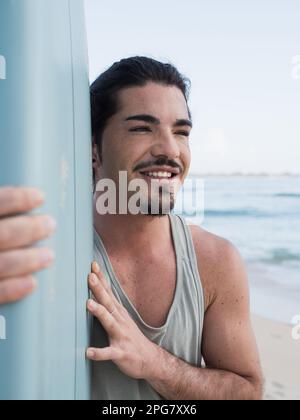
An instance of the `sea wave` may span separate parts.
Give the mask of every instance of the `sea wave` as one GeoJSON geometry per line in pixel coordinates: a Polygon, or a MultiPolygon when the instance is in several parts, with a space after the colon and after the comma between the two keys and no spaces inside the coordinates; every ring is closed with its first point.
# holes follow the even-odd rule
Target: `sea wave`
{"type": "Polygon", "coordinates": [[[263,258],[259,261],[266,263],[279,265],[288,262],[300,262],[300,254],[291,251],[291,250],[284,248],[276,248],[271,250],[270,256],[266,258],[263,258]]]}
{"type": "Polygon", "coordinates": [[[274,217],[275,215],[271,213],[264,212],[257,209],[243,208],[239,209],[225,209],[221,210],[209,209],[205,211],[205,216],[208,217],[258,217],[265,218],[274,217]]]}
{"type": "Polygon", "coordinates": [[[273,195],[274,197],[289,198],[296,198],[300,199],[300,193],[277,193],[273,195]]]}

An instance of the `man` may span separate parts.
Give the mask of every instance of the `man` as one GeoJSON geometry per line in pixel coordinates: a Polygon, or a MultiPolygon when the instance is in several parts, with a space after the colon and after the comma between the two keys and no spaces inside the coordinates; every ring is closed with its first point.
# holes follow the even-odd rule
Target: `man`
{"type": "MultiPolygon", "coordinates": [[[[141,192],[140,205],[149,212],[106,214],[99,215],[97,203],[102,193],[96,187],[94,198],[95,260],[88,282],[94,297],[88,303],[88,309],[94,315],[93,348],[87,349],[87,357],[93,360],[93,399],[183,399],[196,400],[219,399],[260,399],[262,394],[262,377],[258,354],[250,319],[247,277],[242,259],[231,243],[196,226],[188,226],[183,218],[163,211],[164,197],[168,197],[171,210],[174,206],[178,186],[183,184],[189,170],[190,160],[189,138],[192,124],[187,102],[188,94],[188,83],[173,66],[143,57],[134,57],[115,64],[97,79],[91,88],[93,142],[93,165],[95,186],[104,179],[114,180],[120,193],[119,172],[127,173],[127,185],[132,181],[142,181],[149,187],[153,180],[159,184],[158,194],[149,189],[141,192]],[[159,211],[155,214],[150,213],[153,199],[159,199],[159,211]],[[200,366],[203,357],[206,366],[200,366]]],[[[2,303],[22,298],[33,288],[31,274],[51,263],[52,255],[40,255],[40,250],[18,251],[19,247],[31,244],[51,233],[54,228],[52,221],[39,216],[16,218],[9,215],[30,210],[41,203],[42,198],[31,190],[0,190],[0,215],[5,217],[0,223],[0,298],[2,303]]]]}

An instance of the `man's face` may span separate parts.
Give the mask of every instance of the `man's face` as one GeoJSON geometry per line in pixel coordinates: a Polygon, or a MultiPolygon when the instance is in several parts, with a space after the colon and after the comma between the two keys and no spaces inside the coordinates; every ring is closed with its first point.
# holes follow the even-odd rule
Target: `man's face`
{"type": "Polygon", "coordinates": [[[133,180],[144,180],[144,184],[149,187],[143,192],[142,206],[150,210],[150,200],[159,198],[160,206],[164,197],[169,197],[171,210],[174,206],[176,194],[186,178],[190,164],[189,136],[191,129],[186,101],[182,93],[176,86],[166,86],[151,82],[143,87],[133,87],[124,89],[118,94],[119,111],[109,120],[102,137],[102,158],[96,173],[96,180],[107,178],[112,179],[118,187],[119,171],[127,171],[128,184],[133,180]],[[151,183],[156,186],[151,193],[151,183]]]}

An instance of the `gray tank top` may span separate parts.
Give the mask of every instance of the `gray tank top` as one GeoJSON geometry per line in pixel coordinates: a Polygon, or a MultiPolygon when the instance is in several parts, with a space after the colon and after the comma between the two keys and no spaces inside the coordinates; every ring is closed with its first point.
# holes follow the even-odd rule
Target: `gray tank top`
{"type": "MultiPolygon", "coordinates": [[[[102,240],[95,230],[95,259],[99,264],[105,277],[118,300],[127,310],[140,329],[150,340],[177,357],[194,366],[200,367],[202,359],[201,349],[204,315],[204,296],[198,270],[196,256],[190,231],[184,218],[171,214],[170,219],[174,246],[176,251],[177,271],[177,280],[174,298],[165,324],[159,328],[153,327],[145,323],[122,288],[115,274],[102,240]]],[[[97,400],[163,400],[164,398],[153,389],[147,381],[134,379],[127,376],[111,361],[93,362],[92,371],[92,399],[97,400]]],[[[99,322],[94,318],[93,327],[92,346],[100,348],[109,346],[107,334],[99,322]]]]}

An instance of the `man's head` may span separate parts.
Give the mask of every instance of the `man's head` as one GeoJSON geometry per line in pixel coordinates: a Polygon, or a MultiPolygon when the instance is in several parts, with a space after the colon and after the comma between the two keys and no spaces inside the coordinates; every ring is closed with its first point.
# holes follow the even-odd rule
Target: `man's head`
{"type": "MultiPolygon", "coordinates": [[[[140,179],[145,180],[149,186],[153,178],[165,190],[175,190],[172,198],[171,209],[174,205],[175,197],[177,191],[187,175],[190,163],[189,135],[191,128],[191,115],[187,104],[189,85],[189,81],[181,75],[175,67],[169,64],[165,64],[146,57],[133,57],[116,63],[96,80],[91,87],[92,126],[93,142],[93,160],[94,180],[96,184],[100,179],[107,178],[112,179],[118,185],[119,171],[127,171],[128,177],[128,183],[133,180],[140,179]]],[[[149,204],[149,199],[154,197],[149,193],[145,199],[149,204]]]]}

